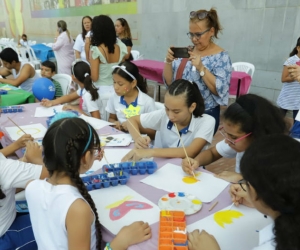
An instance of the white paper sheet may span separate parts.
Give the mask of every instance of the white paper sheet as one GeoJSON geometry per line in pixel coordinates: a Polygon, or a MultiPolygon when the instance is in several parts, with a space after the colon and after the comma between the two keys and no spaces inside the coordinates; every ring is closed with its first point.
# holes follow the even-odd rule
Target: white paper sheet
{"type": "Polygon", "coordinates": [[[91,191],[90,194],[95,203],[99,215],[99,219],[102,225],[108,229],[112,233],[116,235],[120,230],[124,226],[129,225],[136,221],[141,221],[148,222],[150,225],[159,221],[159,213],[160,211],[157,205],[148,200],[136,192],[132,189],[125,185],[119,185],[119,186],[100,189],[98,190],[91,191]],[[140,207],[140,209],[132,209],[136,207],[140,207]],[[122,216],[113,216],[119,214],[122,216]],[[115,213],[110,212],[115,210],[115,213]]]}
{"type": "Polygon", "coordinates": [[[36,123],[38,124],[33,124],[21,126],[19,126],[23,129],[21,130],[17,127],[16,126],[12,127],[5,127],[5,129],[11,138],[13,140],[17,140],[22,136],[23,136],[25,131],[27,135],[28,134],[30,134],[34,139],[43,138],[47,130],[45,126],[44,126],[40,123],[36,123]],[[22,130],[24,130],[24,132],[23,132],[22,130]]]}
{"type": "Polygon", "coordinates": [[[102,128],[106,126],[112,125],[114,124],[103,120],[102,120],[92,117],[84,115],[80,115],[79,117],[89,123],[93,128],[97,130],[102,128]]]}
{"type": "Polygon", "coordinates": [[[120,147],[121,146],[128,146],[132,141],[132,137],[130,134],[126,134],[122,133],[123,134],[116,134],[104,136],[100,136],[101,144],[103,145],[107,147],[116,146],[120,147]],[[106,143],[104,144],[101,143],[106,143]]]}
{"type": "Polygon", "coordinates": [[[218,196],[226,187],[229,183],[221,179],[215,177],[211,174],[206,173],[202,172],[195,172],[196,175],[201,174],[196,178],[200,181],[196,181],[193,183],[187,183],[188,181],[193,180],[190,176],[184,173],[181,167],[173,164],[168,163],[161,168],[153,174],[140,181],[144,183],[150,185],[159,189],[162,189],[168,192],[183,192],[193,194],[197,197],[203,202],[210,202],[218,196]]]}
{"type": "MultiPolygon", "coordinates": [[[[253,248],[258,245],[259,231],[266,226],[272,223],[272,220],[269,218],[264,218],[263,214],[259,213],[256,209],[247,207],[242,205],[238,207],[233,206],[230,211],[237,211],[243,215],[238,218],[232,218],[231,221],[233,223],[228,223],[224,224],[224,228],[217,224],[214,218],[215,214],[213,210],[211,215],[205,218],[187,226],[188,231],[191,232],[196,229],[202,230],[203,229],[214,236],[219,244],[220,248],[223,250],[241,249],[246,250],[254,249],[253,248]]],[[[227,210],[231,207],[229,206],[221,211],[227,210]]]]}
{"type": "Polygon", "coordinates": [[[56,105],[58,106],[46,107],[36,107],[35,113],[34,117],[50,117],[55,115],[56,113],[61,112],[62,112],[63,105],[56,105]]]}

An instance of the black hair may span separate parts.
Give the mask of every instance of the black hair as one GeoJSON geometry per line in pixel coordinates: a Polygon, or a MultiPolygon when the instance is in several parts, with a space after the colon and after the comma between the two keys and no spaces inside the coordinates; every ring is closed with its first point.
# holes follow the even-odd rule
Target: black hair
{"type": "Polygon", "coordinates": [[[297,40],[296,46],[294,48],[289,55],[290,57],[295,55],[299,53],[298,52],[297,47],[300,46],[300,36],[297,40]]]}
{"type": "Polygon", "coordinates": [[[87,18],[92,22],[93,21],[92,17],[88,16],[84,16],[82,19],[82,23],[81,21],[82,25],[82,37],[83,41],[85,41],[85,37],[87,33],[87,32],[84,27],[83,21],[85,21],[83,20],[87,18]]]}
{"type": "Polygon", "coordinates": [[[243,177],[255,190],[257,194],[257,198],[261,199],[269,208],[281,214],[275,219],[274,231],[276,244],[275,250],[300,249],[300,240],[299,236],[300,226],[300,170],[299,166],[300,160],[300,143],[294,139],[286,135],[278,135],[269,135],[258,139],[249,146],[242,158],[240,164],[243,177]]]}
{"type": "Polygon", "coordinates": [[[101,241],[102,239],[99,218],[96,207],[93,200],[87,190],[80,176],[79,170],[80,168],[82,155],[89,151],[93,151],[95,148],[100,150],[100,140],[98,135],[94,128],[87,123],[83,119],[77,118],[64,118],[57,121],[52,124],[47,131],[43,139],[42,143],[44,150],[44,159],[43,159],[45,166],[49,172],[50,176],[52,176],[54,172],[61,173],[65,173],[71,180],[85,200],[88,202],[96,217],[95,221],[97,240],[97,249],[101,249],[101,241]]]}
{"type": "Polygon", "coordinates": [[[247,94],[237,98],[236,102],[232,104],[228,107],[224,113],[224,119],[236,124],[240,125],[241,132],[248,133],[252,132],[252,137],[256,139],[262,136],[272,134],[283,134],[288,132],[287,126],[282,113],[279,109],[266,99],[257,95],[253,94],[247,94]]]}
{"type": "Polygon", "coordinates": [[[51,69],[51,72],[56,72],[56,66],[54,62],[48,60],[43,62],[42,61],[41,65],[51,69]]]}
{"type": "Polygon", "coordinates": [[[27,39],[27,35],[26,34],[22,34],[22,37],[26,37],[27,39]]]}
{"type": "Polygon", "coordinates": [[[172,82],[172,83],[168,88],[167,93],[171,95],[172,96],[177,96],[183,94],[184,94],[186,98],[185,97],[187,107],[191,107],[192,103],[196,103],[196,107],[194,111],[193,110],[193,114],[195,118],[200,117],[202,116],[205,110],[204,100],[203,99],[197,84],[184,79],[179,79],[172,82]]]}
{"type": "Polygon", "coordinates": [[[116,19],[119,21],[121,25],[124,29],[123,35],[124,33],[124,38],[127,38],[132,39],[131,32],[128,22],[125,20],[127,19],[121,18],[116,19]]]}
{"type": "MultiPolygon", "coordinates": [[[[145,78],[139,74],[139,70],[137,66],[134,64],[128,61],[124,61],[117,65],[121,66],[125,66],[127,71],[135,77],[137,81],[137,87],[143,92],[147,94],[148,90],[147,86],[147,82],[145,78]]],[[[120,68],[115,68],[112,73],[113,74],[117,74],[128,81],[131,82],[134,80],[133,78],[120,68]]]]}
{"type": "Polygon", "coordinates": [[[80,82],[84,84],[84,88],[91,94],[93,102],[99,98],[99,96],[98,90],[93,83],[90,74],[91,76],[91,72],[89,64],[83,61],[78,61],[80,62],[76,62],[76,63],[72,69],[74,75],[80,82]]]}
{"type": "Polygon", "coordinates": [[[3,192],[1,188],[1,184],[0,187],[0,200],[5,198],[6,196],[3,192]]]}
{"type": "Polygon", "coordinates": [[[19,58],[17,53],[14,49],[10,48],[7,48],[3,49],[0,53],[0,57],[2,60],[7,62],[11,64],[14,60],[17,64],[19,62],[19,58]]]}
{"type": "Polygon", "coordinates": [[[99,45],[103,44],[108,48],[108,52],[112,54],[115,50],[114,45],[116,44],[117,40],[114,24],[111,18],[105,15],[101,15],[94,17],[94,18],[92,22],[92,30],[91,41],[92,45],[97,46],[101,46],[99,45]]]}
{"type": "Polygon", "coordinates": [[[70,44],[71,42],[71,38],[69,30],[67,28],[67,23],[63,20],[61,20],[57,22],[57,26],[59,29],[60,27],[62,31],[67,33],[69,40],[70,44]]]}

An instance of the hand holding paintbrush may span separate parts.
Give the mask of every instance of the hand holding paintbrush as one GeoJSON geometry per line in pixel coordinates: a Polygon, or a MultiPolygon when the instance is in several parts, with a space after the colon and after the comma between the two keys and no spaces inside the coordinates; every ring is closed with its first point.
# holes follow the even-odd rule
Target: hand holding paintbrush
{"type": "Polygon", "coordinates": [[[136,128],[130,121],[131,120],[127,119],[128,124],[130,124],[129,128],[128,126],[129,132],[131,127],[136,133],[138,135],[134,138],[136,138],[135,141],[136,148],[142,148],[146,149],[148,148],[151,141],[150,137],[148,136],[142,136],[138,130],[136,128]]]}

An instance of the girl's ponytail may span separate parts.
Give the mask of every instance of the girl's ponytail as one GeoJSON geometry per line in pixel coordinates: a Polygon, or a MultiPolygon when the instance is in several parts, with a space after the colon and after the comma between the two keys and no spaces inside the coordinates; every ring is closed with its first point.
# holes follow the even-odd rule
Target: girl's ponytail
{"type": "Polygon", "coordinates": [[[147,94],[148,92],[148,88],[147,81],[144,77],[139,74],[137,80],[136,78],[137,82],[137,86],[143,93],[147,94]]]}
{"type": "Polygon", "coordinates": [[[86,75],[83,81],[84,85],[84,88],[91,94],[93,102],[94,101],[96,101],[99,97],[98,89],[95,86],[92,81],[91,77],[86,72],[86,75]]]}

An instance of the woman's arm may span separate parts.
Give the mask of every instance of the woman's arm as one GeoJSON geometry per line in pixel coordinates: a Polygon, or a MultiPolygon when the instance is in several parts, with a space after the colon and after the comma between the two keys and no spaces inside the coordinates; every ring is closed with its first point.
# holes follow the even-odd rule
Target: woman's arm
{"type": "Polygon", "coordinates": [[[290,76],[290,74],[288,70],[288,68],[289,67],[285,66],[283,68],[281,80],[282,83],[290,82],[294,82],[295,80],[294,78],[290,76]]]}
{"type": "Polygon", "coordinates": [[[128,53],[124,56],[123,60],[124,59],[126,60],[130,58],[131,52],[132,47],[131,46],[127,46],[127,51],[128,53]]]}
{"type": "Polygon", "coordinates": [[[172,63],[174,60],[175,59],[173,55],[175,53],[170,49],[172,46],[169,48],[165,59],[165,63],[163,73],[163,78],[165,79],[165,83],[168,85],[170,85],[172,83],[173,77],[173,72],[172,63]]]}
{"type": "Polygon", "coordinates": [[[84,48],[86,55],[87,62],[88,60],[89,62],[91,58],[90,57],[90,50],[91,42],[91,38],[86,36],[85,40],[85,44],[84,48]]]}
{"type": "Polygon", "coordinates": [[[80,52],[76,50],[74,50],[75,54],[75,58],[78,59],[82,58],[81,57],[81,52],[80,52]]]}
{"type": "Polygon", "coordinates": [[[65,43],[67,43],[66,39],[64,37],[68,38],[67,37],[66,33],[64,36],[63,34],[67,32],[64,32],[60,34],[56,39],[55,43],[53,43],[52,48],[55,52],[56,51],[62,48],[65,43]]]}
{"type": "MultiPolygon", "coordinates": [[[[100,60],[99,57],[98,57],[94,59],[92,55],[90,59],[89,62],[90,60],[91,70],[91,78],[93,82],[94,82],[98,81],[100,76],[99,75],[100,60]]],[[[93,53],[93,52],[94,51],[90,52],[93,53]]]]}

